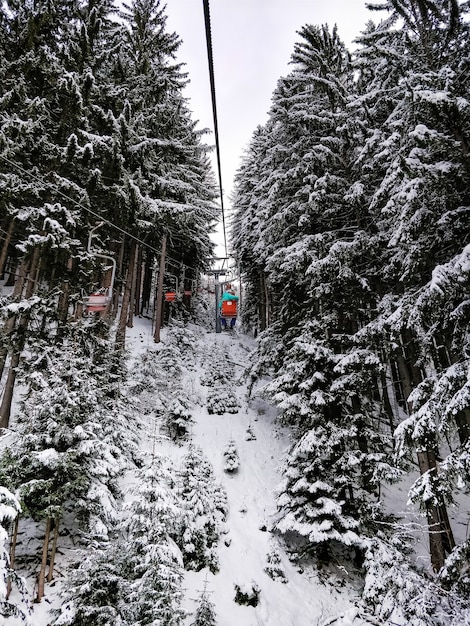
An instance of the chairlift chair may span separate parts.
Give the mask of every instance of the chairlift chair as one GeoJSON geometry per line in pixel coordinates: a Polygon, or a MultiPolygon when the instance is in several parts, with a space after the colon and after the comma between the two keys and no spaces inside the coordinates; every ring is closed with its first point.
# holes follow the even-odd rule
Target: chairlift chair
{"type": "Polygon", "coordinates": [[[105,311],[112,299],[116,270],[116,262],[113,257],[95,252],[92,248],[92,238],[95,230],[103,224],[101,223],[90,230],[88,244],[88,252],[95,257],[104,259],[110,261],[112,271],[110,284],[107,288],[103,288],[83,298],[86,311],[92,313],[105,311]]]}

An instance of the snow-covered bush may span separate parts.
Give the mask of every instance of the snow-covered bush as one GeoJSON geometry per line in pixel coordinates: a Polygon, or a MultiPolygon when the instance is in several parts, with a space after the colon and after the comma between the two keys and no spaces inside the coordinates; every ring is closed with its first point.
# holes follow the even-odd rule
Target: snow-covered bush
{"type": "Polygon", "coordinates": [[[222,387],[214,387],[209,389],[207,396],[207,409],[210,414],[216,414],[221,415],[225,413],[229,413],[234,414],[238,413],[239,407],[239,403],[235,394],[229,385],[226,385],[222,387]]]}
{"type": "Polygon", "coordinates": [[[259,598],[261,591],[257,584],[253,580],[251,583],[239,585],[240,584],[235,584],[235,596],[234,600],[237,604],[256,607],[259,602],[259,598]]]}
{"type": "Polygon", "coordinates": [[[237,472],[239,465],[239,458],[237,449],[235,441],[232,438],[228,443],[224,450],[223,455],[223,468],[226,472],[230,473],[237,472]]]}
{"type": "Polygon", "coordinates": [[[273,547],[267,555],[267,563],[264,568],[264,572],[271,578],[280,582],[284,583],[288,582],[283,568],[281,559],[279,551],[273,547]]]}

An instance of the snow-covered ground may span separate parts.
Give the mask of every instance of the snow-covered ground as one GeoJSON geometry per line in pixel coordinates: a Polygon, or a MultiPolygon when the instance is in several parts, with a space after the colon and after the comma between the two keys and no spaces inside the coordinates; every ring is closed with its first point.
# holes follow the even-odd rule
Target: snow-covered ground
{"type": "MultiPolygon", "coordinates": [[[[142,435],[142,449],[152,449],[174,460],[176,466],[191,442],[200,447],[213,466],[215,477],[223,486],[227,494],[229,509],[226,528],[219,545],[219,571],[215,575],[207,569],[197,572],[190,571],[185,574],[183,607],[189,613],[183,624],[188,626],[192,623],[198,600],[204,588],[215,608],[219,626],[325,626],[333,623],[337,626],[359,626],[368,623],[361,618],[355,604],[358,598],[354,581],[347,578],[347,573],[339,569],[329,577],[320,578],[316,571],[300,568],[290,560],[279,542],[268,530],[271,517],[275,511],[275,489],[280,479],[279,467],[289,442],[288,435],[276,425],[274,409],[257,398],[248,399],[243,373],[248,361],[248,354],[255,344],[251,338],[236,331],[217,334],[195,326],[191,329],[197,344],[191,367],[184,371],[185,387],[194,404],[193,415],[194,422],[190,438],[181,446],[157,435],[154,422],[149,421],[142,435]],[[238,413],[210,414],[207,409],[208,386],[200,383],[220,352],[228,357],[222,361],[225,383],[236,395],[239,406],[238,413]],[[231,439],[235,442],[239,458],[239,469],[231,474],[224,471],[223,451],[231,439]],[[259,591],[258,606],[246,606],[235,603],[236,584],[244,591],[256,587],[259,591]],[[265,572],[269,554],[277,554],[285,579],[273,579],[265,572]]],[[[56,565],[55,580],[46,585],[46,596],[40,604],[33,604],[32,626],[47,626],[51,619],[49,610],[61,604],[61,585],[67,562],[67,547],[63,546],[56,565]]],[[[129,329],[126,344],[134,360],[141,353],[155,346],[149,321],[137,317],[133,328],[129,329]]],[[[34,598],[34,580],[28,580],[30,595],[34,598]]],[[[15,620],[10,619],[7,626],[16,626],[15,620]]],[[[161,337],[164,344],[166,333],[165,328],[161,337]]]]}
{"type": "MultiPolygon", "coordinates": [[[[195,335],[199,335],[197,351],[198,359],[195,369],[186,373],[188,380],[187,386],[200,401],[193,410],[194,424],[191,441],[200,447],[213,466],[215,475],[227,492],[229,509],[225,539],[219,549],[220,571],[215,575],[206,570],[186,573],[184,607],[190,612],[194,612],[200,592],[206,587],[215,606],[219,626],[311,626],[328,624],[335,617],[337,626],[358,625],[365,623],[357,616],[354,589],[321,582],[314,571],[301,571],[292,563],[277,541],[267,530],[271,516],[275,510],[275,489],[280,480],[279,467],[289,443],[288,435],[275,425],[274,409],[259,399],[248,399],[243,373],[248,361],[248,353],[254,346],[253,340],[245,335],[231,332],[207,333],[197,327],[195,335]],[[232,384],[239,402],[239,413],[218,415],[208,413],[205,398],[209,387],[200,385],[200,378],[206,372],[211,356],[218,353],[220,348],[225,352],[233,369],[225,371],[226,384],[232,384]],[[260,589],[259,603],[256,607],[242,606],[234,602],[236,584],[245,589],[253,584],[260,589]],[[240,462],[238,472],[231,474],[225,473],[223,466],[223,451],[230,440],[235,440],[240,462]],[[272,579],[263,571],[267,564],[267,555],[274,550],[279,553],[287,582],[272,579]]],[[[132,346],[134,353],[151,342],[148,328],[140,321],[129,333],[128,346],[132,346]]],[[[166,454],[178,457],[184,453],[184,448],[161,444],[166,454]]],[[[189,615],[184,624],[190,624],[193,618],[189,615]]]]}

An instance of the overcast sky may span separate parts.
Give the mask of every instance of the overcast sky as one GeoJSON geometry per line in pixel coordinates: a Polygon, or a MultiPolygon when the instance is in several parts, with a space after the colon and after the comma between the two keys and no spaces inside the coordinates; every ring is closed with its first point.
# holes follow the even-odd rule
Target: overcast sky
{"type": "MultiPolygon", "coordinates": [[[[265,124],[270,106],[272,94],[279,78],[290,71],[289,62],[295,43],[301,40],[297,32],[305,24],[337,26],[340,37],[350,49],[354,48],[352,41],[363,29],[369,18],[378,21],[378,13],[372,13],[365,8],[365,0],[210,0],[211,23],[219,134],[225,207],[229,209],[229,196],[232,189],[234,174],[240,164],[241,156],[258,124],[265,124]]],[[[167,29],[176,32],[182,40],[177,60],[184,62],[191,82],[185,94],[190,100],[189,104],[199,128],[207,127],[213,130],[212,110],[204,23],[203,0],[166,0],[167,29]]],[[[206,143],[214,144],[214,134],[206,137],[206,143]]]]}

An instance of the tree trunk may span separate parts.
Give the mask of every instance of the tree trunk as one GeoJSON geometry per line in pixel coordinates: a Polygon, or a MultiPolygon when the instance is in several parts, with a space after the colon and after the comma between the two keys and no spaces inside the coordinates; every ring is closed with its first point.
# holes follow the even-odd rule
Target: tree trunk
{"type": "Polygon", "coordinates": [[[260,333],[266,329],[268,316],[267,311],[267,291],[265,278],[264,271],[260,269],[259,274],[259,308],[258,306],[259,314],[259,327],[260,333]]]}
{"type": "MultiPolygon", "coordinates": [[[[66,324],[68,317],[69,302],[70,290],[70,281],[67,279],[62,282],[61,293],[58,303],[58,319],[61,324],[66,324]]],[[[73,265],[72,257],[69,257],[67,263],[67,270],[71,273],[73,265]]]]}
{"type": "Polygon", "coordinates": [[[390,430],[392,436],[396,428],[395,421],[395,417],[392,405],[390,399],[387,382],[387,375],[385,370],[381,370],[380,374],[381,392],[381,399],[383,408],[388,419],[388,423],[390,430]]]}
{"type": "MultiPolygon", "coordinates": [[[[426,510],[428,525],[430,553],[431,563],[434,571],[438,572],[444,564],[446,554],[449,554],[455,546],[455,542],[449,521],[446,508],[442,503],[437,506],[427,505],[426,510]]],[[[419,466],[421,474],[432,471],[437,472],[436,458],[434,452],[426,451],[417,453],[419,466]]]]}
{"type": "MultiPolygon", "coordinates": [[[[15,283],[12,295],[12,300],[14,301],[20,297],[23,291],[26,279],[29,262],[23,260],[19,270],[19,274],[15,283]]],[[[13,315],[6,320],[2,333],[4,336],[9,337],[14,329],[17,317],[16,315],[13,315]]],[[[0,351],[0,381],[2,379],[8,352],[8,347],[3,347],[0,351]]]]}
{"type": "Polygon", "coordinates": [[[158,283],[154,306],[155,312],[155,320],[154,339],[155,343],[160,343],[160,333],[162,322],[162,314],[163,292],[164,273],[166,253],[166,236],[164,236],[162,240],[162,245],[158,278],[158,283]]]}
{"type": "Polygon", "coordinates": [[[144,309],[147,313],[149,312],[151,295],[152,281],[153,272],[152,271],[153,255],[147,251],[145,260],[144,275],[142,287],[142,295],[140,313],[142,316],[144,313],[144,309]]]}
{"type": "Polygon", "coordinates": [[[140,315],[140,306],[142,286],[143,274],[142,268],[143,264],[143,251],[141,246],[138,246],[138,255],[136,265],[136,270],[135,272],[136,276],[134,286],[133,303],[133,311],[134,315],[140,315]]]}
{"type": "Polygon", "coordinates": [[[44,596],[45,578],[45,573],[47,564],[49,544],[51,524],[51,518],[48,517],[46,521],[45,535],[43,545],[41,565],[38,577],[38,588],[36,602],[40,602],[44,596]]]}
{"type": "MultiPolygon", "coordinates": [[[[22,314],[17,326],[16,333],[18,338],[12,355],[10,361],[7,379],[0,408],[0,428],[8,428],[12,402],[18,366],[20,361],[20,356],[24,348],[26,341],[26,337],[30,316],[29,311],[22,314]]],[[[33,255],[28,280],[25,291],[25,298],[30,298],[34,292],[37,274],[40,263],[40,249],[36,248],[33,255]]]]}
{"type": "Polygon", "coordinates": [[[15,220],[16,219],[12,218],[9,225],[8,230],[6,233],[5,238],[0,255],[0,277],[3,277],[5,268],[5,264],[8,254],[8,250],[14,229],[15,225],[15,220]]]}
{"type": "Polygon", "coordinates": [[[132,281],[134,272],[135,258],[136,243],[133,241],[131,245],[131,251],[130,258],[123,295],[119,320],[116,334],[115,345],[115,350],[123,350],[125,346],[125,341],[126,329],[129,311],[132,286],[132,281]]]}
{"type": "MultiPolygon", "coordinates": [[[[18,533],[19,523],[19,515],[17,515],[13,525],[13,530],[11,539],[9,561],[9,569],[14,571],[16,553],[16,549],[18,533]]],[[[7,584],[6,599],[8,600],[9,596],[11,592],[11,580],[9,577],[7,584]]]]}
{"type": "Polygon", "coordinates": [[[55,559],[57,547],[59,532],[59,525],[60,521],[57,517],[54,521],[54,531],[52,544],[50,557],[49,562],[49,568],[47,578],[47,582],[51,582],[53,575],[55,559]]]}
{"type": "Polygon", "coordinates": [[[129,271],[131,278],[130,292],[129,299],[129,306],[127,323],[127,327],[132,328],[133,326],[133,322],[135,307],[136,291],[137,276],[138,260],[140,256],[139,245],[136,243],[134,243],[131,264],[129,271]]]}

